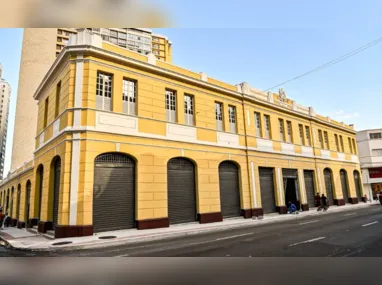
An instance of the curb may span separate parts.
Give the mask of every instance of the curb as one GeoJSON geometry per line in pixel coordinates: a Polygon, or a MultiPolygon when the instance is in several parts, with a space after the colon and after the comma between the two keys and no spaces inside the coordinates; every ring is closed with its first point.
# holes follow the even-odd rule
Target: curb
{"type": "Polygon", "coordinates": [[[252,223],[248,221],[246,222],[224,226],[215,226],[208,228],[197,229],[190,231],[173,233],[173,232],[165,233],[161,235],[155,235],[144,237],[140,236],[132,238],[127,237],[123,237],[119,239],[111,239],[107,241],[94,242],[85,244],[57,246],[26,248],[28,247],[19,247],[12,245],[13,244],[0,236],[0,240],[4,242],[6,247],[13,250],[33,252],[60,252],[75,251],[87,249],[93,249],[125,245],[131,245],[142,244],[153,241],[160,240],[164,240],[189,236],[193,236],[204,233],[220,232],[239,228],[252,227],[256,227],[269,224],[282,223],[289,220],[293,220],[304,219],[302,218],[318,215],[329,215],[336,212],[342,212],[354,210],[358,208],[365,208],[378,204],[367,204],[369,205],[354,207],[349,207],[348,209],[336,208],[340,210],[324,212],[310,211],[304,215],[286,216],[278,216],[272,217],[266,220],[266,223],[262,223],[263,219],[253,219],[252,223]]]}

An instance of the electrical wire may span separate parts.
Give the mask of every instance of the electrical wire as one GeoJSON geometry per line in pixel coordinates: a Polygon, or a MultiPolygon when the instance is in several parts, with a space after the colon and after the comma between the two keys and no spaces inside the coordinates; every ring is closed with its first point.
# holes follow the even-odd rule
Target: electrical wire
{"type": "Polygon", "coordinates": [[[318,71],[331,66],[357,54],[381,42],[382,38],[378,38],[372,42],[360,47],[355,50],[335,59],[317,67],[311,70],[293,78],[276,85],[270,88],[265,89],[263,92],[266,92],[295,80],[301,78],[318,71]]]}

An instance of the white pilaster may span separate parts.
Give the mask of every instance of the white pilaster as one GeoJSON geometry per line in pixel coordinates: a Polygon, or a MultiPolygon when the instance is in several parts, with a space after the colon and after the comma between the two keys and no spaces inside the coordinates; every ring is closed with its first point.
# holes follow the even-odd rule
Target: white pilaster
{"type": "Polygon", "coordinates": [[[253,204],[256,209],[258,207],[257,200],[257,195],[255,179],[254,168],[254,164],[255,163],[251,162],[251,180],[253,196],[253,204]]]}
{"type": "Polygon", "coordinates": [[[76,225],[77,219],[78,196],[79,174],[79,168],[80,160],[79,162],[80,152],[80,135],[79,133],[75,133],[74,135],[73,133],[72,148],[72,159],[71,170],[70,193],[70,208],[69,225],[76,225]]]}
{"type": "Polygon", "coordinates": [[[279,205],[277,206],[283,206],[285,205],[284,190],[284,186],[282,173],[282,169],[280,168],[276,168],[276,174],[278,183],[279,197],[279,205]]]}

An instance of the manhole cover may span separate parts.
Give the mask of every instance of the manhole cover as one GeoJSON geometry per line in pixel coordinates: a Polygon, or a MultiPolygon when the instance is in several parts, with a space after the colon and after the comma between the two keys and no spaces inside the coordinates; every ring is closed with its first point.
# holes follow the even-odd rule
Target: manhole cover
{"type": "Polygon", "coordinates": [[[54,246],[65,245],[73,243],[70,241],[65,241],[67,242],[59,242],[51,244],[54,246]]]}
{"type": "Polygon", "coordinates": [[[103,237],[99,237],[99,239],[113,239],[117,237],[115,236],[101,236],[103,237]]]}

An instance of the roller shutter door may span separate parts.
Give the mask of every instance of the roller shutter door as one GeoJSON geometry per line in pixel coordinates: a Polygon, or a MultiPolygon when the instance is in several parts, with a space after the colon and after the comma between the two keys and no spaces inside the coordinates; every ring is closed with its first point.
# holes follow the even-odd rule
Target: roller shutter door
{"type": "Polygon", "coordinates": [[[291,178],[296,179],[298,178],[297,171],[298,170],[292,169],[282,169],[283,178],[291,178]]]}
{"type": "Polygon", "coordinates": [[[239,182],[238,167],[233,163],[228,161],[224,161],[219,166],[219,181],[220,189],[221,211],[224,218],[237,217],[241,215],[240,196],[239,182]]]}
{"type": "Polygon", "coordinates": [[[324,170],[324,176],[326,191],[326,196],[329,202],[329,205],[333,205],[334,203],[333,190],[332,179],[332,175],[330,171],[330,170],[325,169],[327,170],[324,170]]]}
{"type": "Polygon", "coordinates": [[[58,223],[59,202],[60,186],[61,163],[61,159],[58,158],[55,163],[54,170],[54,175],[53,204],[53,229],[55,228],[58,223]]]}
{"type": "Polygon", "coordinates": [[[96,158],[95,165],[95,172],[93,196],[93,229],[95,233],[100,232],[126,229],[135,228],[135,162],[128,156],[120,154],[104,154],[96,158]]]}
{"type": "Polygon", "coordinates": [[[270,213],[276,212],[275,194],[274,191],[274,172],[272,168],[259,168],[260,184],[262,207],[265,214],[270,213]]]}
{"type": "Polygon", "coordinates": [[[196,205],[195,172],[194,166],[191,161],[181,158],[173,158],[168,163],[168,212],[170,224],[176,224],[194,222],[197,220],[196,205]]]}
{"type": "Polygon", "coordinates": [[[25,214],[26,217],[25,222],[28,223],[29,219],[30,203],[31,188],[31,184],[29,180],[27,183],[26,190],[26,194],[25,207],[26,205],[25,209],[26,213],[25,214]]]}
{"type": "Polygon", "coordinates": [[[38,211],[38,218],[41,219],[41,215],[42,201],[43,182],[44,176],[44,171],[43,167],[40,167],[39,175],[40,179],[39,186],[39,195],[38,199],[39,204],[38,211]]]}
{"type": "Polygon", "coordinates": [[[20,216],[19,218],[20,214],[20,206],[21,200],[20,202],[21,196],[21,187],[19,184],[17,192],[17,201],[16,214],[15,218],[19,220],[20,216]]]}
{"type": "Polygon", "coordinates": [[[356,192],[358,200],[359,201],[361,201],[362,200],[361,187],[360,175],[359,174],[356,170],[354,173],[354,179],[356,192]]]}
{"type": "Polygon", "coordinates": [[[315,194],[314,179],[313,171],[304,171],[304,176],[306,195],[308,204],[310,208],[316,207],[315,206],[315,194]]]}
{"type": "Polygon", "coordinates": [[[340,173],[341,184],[342,188],[343,198],[345,203],[347,203],[349,202],[348,195],[348,189],[346,176],[347,176],[345,171],[341,170],[340,173]]]}

